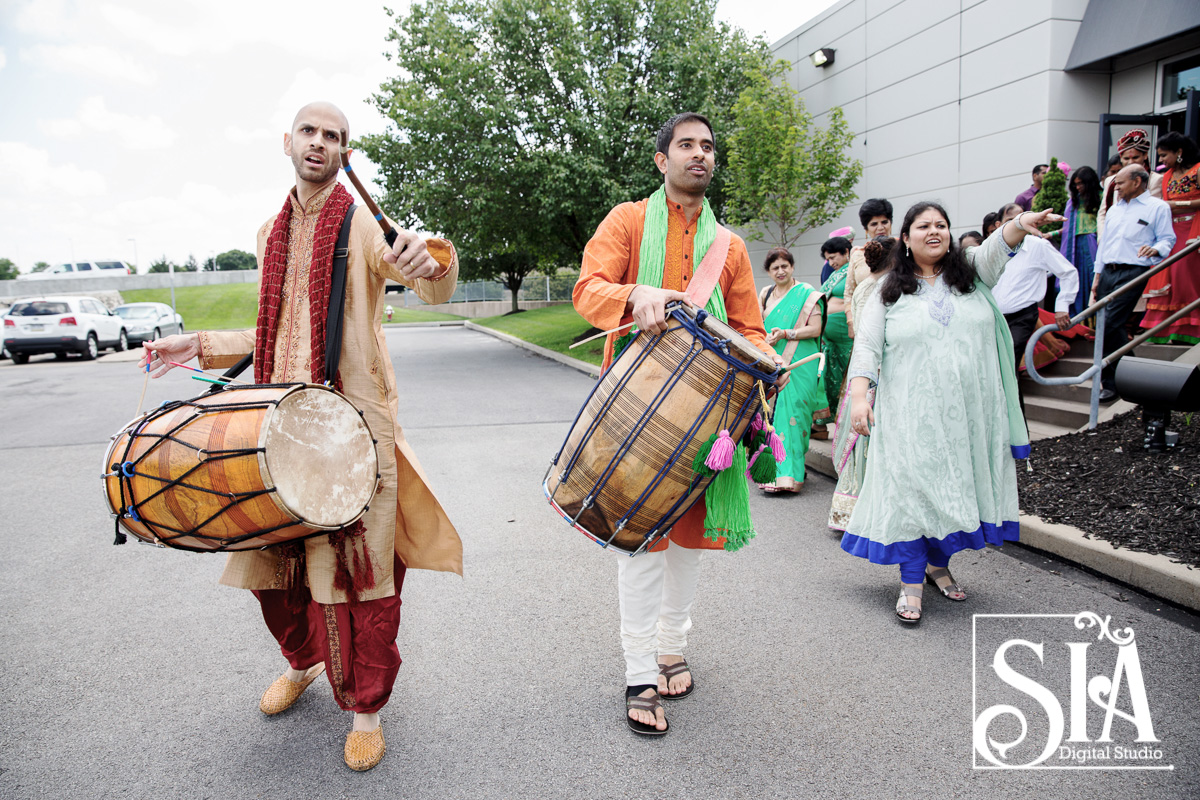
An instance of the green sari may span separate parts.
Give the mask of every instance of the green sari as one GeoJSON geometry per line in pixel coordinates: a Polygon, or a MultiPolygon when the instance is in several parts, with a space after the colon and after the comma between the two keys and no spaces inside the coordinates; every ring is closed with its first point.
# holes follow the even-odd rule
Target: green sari
{"type": "MultiPolygon", "coordinates": [[[[825,401],[817,379],[818,362],[814,360],[793,370],[789,382],[775,399],[773,425],[784,441],[786,456],[784,461],[776,466],[776,484],[779,488],[792,489],[791,483],[801,484],[805,477],[805,456],[808,450],[813,412],[825,401]]],[[[809,284],[798,281],[764,318],[765,328],[795,329],[806,325],[807,321],[800,318],[806,303],[816,290],[809,284]]],[[[782,356],[789,345],[796,345],[789,358],[793,362],[818,352],[820,337],[790,342],[784,338],[773,345],[775,351],[782,356]]],[[[813,315],[819,315],[820,311],[815,309],[813,315]]]]}
{"type": "MultiPolygon", "coordinates": [[[[821,380],[824,388],[827,413],[823,418],[814,420],[816,424],[827,424],[832,422],[843,390],[843,385],[851,354],[853,342],[850,336],[846,314],[842,311],[828,314],[824,331],[822,349],[826,356],[825,370],[821,380]]],[[[849,262],[834,272],[822,285],[820,291],[828,297],[844,299],[849,262]]]]}

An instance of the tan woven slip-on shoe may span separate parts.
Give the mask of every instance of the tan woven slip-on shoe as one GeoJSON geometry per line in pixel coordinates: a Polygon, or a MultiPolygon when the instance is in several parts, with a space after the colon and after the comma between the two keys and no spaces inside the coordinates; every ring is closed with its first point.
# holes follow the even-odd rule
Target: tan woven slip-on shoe
{"type": "Polygon", "coordinates": [[[324,672],[326,665],[322,662],[308,669],[300,682],[292,681],[283,674],[270,685],[260,700],[260,710],[267,715],[274,715],[282,712],[291,707],[312,682],[324,672]]]}
{"type": "Polygon", "coordinates": [[[376,766],[382,759],[386,751],[385,741],[382,732],[381,725],[371,732],[351,731],[346,740],[344,751],[344,759],[347,766],[356,771],[367,771],[376,766]]]}

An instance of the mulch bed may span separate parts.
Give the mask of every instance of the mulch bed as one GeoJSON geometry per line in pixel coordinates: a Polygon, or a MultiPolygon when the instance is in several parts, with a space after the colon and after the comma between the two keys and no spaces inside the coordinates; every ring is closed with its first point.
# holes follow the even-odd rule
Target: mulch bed
{"type": "Polygon", "coordinates": [[[1179,432],[1179,444],[1163,453],[1153,455],[1143,448],[1144,427],[1139,409],[1098,425],[1096,429],[1033,442],[1030,472],[1018,461],[1018,484],[1021,510],[1049,522],[1071,525],[1083,531],[1087,537],[1107,541],[1116,547],[1167,556],[1176,562],[1200,567],[1200,415],[1173,414],[1169,429],[1179,432]]]}

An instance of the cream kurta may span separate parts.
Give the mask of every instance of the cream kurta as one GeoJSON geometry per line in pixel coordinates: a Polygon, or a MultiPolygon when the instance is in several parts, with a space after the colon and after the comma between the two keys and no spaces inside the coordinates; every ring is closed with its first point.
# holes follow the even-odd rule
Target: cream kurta
{"type": "MultiPolygon", "coordinates": [[[[343,341],[339,367],[344,393],[363,413],[377,444],[382,487],[362,519],[376,586],[359,594],[362,601],[394,595],[392,550],[410,568],[462,572],[462,545],[457,533],[428,484],[428,480],[397,422],[398,406],[395,378],[380,323],[384,301],[384,280],[389,278],[405,285],[430,304],[445,302],[455,291],[459,259],[450,246],[450,270],[441,281],[405,280],[394,266],[382,260],[388,249],[378,224],[366,207],[358,206],[351,223],[343,341]]],[[[311,382],[311,366],[308,283],[313,236],[319,213],[333,185],[310,200],[307,210],[300,207],[294,193],[287,268],[277,330],[272,382],[311,382]]],[[[277,548],[231,553],[220,582],[247,589],[286,589],[282,556],[277,548]]],[[[325,604],[346,602],[345,593],[334,590],[335,552],[325,535],[305,540],[308,585],[315,601],[325,604]]],[[[254,349],[255,331],[200,332],[202,368],[226,368],[254,349]]],[[[274,216],[258,232],[258,262],[262,264],[266,242],[275,222],[274,216]]]]}

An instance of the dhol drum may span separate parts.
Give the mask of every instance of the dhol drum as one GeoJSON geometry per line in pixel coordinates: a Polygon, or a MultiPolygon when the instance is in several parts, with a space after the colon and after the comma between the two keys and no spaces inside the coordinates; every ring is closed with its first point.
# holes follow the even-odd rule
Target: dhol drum
{"type": "Polygon", "coordinates": [[[691,466],[703,442],[722,429],[739,441],[760,405],[759,381],[771,392],[781,372],[772,359],[727,325],[703,311],[677,304],[668,307],[671,323],[667,332],[652,336],[641,332],[630,342],[593,389],[544,479],[543,490],[550,503],[570,524],[600,544],[637,556],[663,536],[702,495],[713,478],[694,473],[691,466]]]}
{"type": "Polygon", "coordinates": [[[191,551],[226,551],[255,549],[344,528],[362,516],[375,493],[379,477],[374,440],[361,412],[339,392],[317,384],[283,384],[228,387],[190,400],[170,403],[135,420],[114,436],[105,456],[105,497],[118,528],[143,541],[191,551]]]}

